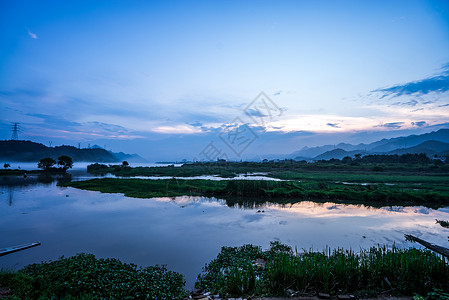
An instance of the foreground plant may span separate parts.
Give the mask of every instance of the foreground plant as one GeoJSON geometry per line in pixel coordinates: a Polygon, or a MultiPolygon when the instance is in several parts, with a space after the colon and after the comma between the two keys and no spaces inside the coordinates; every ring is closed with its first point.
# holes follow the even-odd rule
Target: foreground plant
{"type": "Polygon", "coordinates": [[[305,252],[300,255],[295,254],[290,247],[274,242],[268,251],[262,251],[260,247],[249,245],[238,247],[223,247],[217,258],[205,266],[203,273],[198,276],[196,287],[226,296],[257,295],[285,295],[287,290],[308,294],[323,292],[332,294],[349,293],[363,295],[387,292],[398,295],[429,294],[437,288],[444,292],[449,292],[449,268],[443,258],[427,250],[376,247],[356,253],[350,250],[337,249],[320,252],[305,252]],[[265,266],[261,267],[256,263],[259,259],[265,261],[265,266]]]}
{"type": "Polygon", "coordinates": [[[93,254],[79,254],[69,258],[61,258],[56,261],[30,265],[17,272],[0,272],[0,285],[11,289],[14,295],[20,299],[66,299],[70,297],[88,299],[179,299],[185,296],[184,280],[181,274],[167,270],[164,266],[155,266],[140,268],[133,264],[123,263],[116,259],[97,259],[93,254]]]}

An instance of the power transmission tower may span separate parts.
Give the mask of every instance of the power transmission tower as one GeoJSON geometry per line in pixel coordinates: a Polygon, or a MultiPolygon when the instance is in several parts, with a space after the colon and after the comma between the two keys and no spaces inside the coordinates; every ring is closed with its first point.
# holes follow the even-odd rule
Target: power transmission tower
{"type": "Polygon", "coordinates": [[[18,140],[18,133],[20,129],[19,124],[21,123],[11,123],[13,124],[12,127],[12,131],[11,140],[18,140]]]}

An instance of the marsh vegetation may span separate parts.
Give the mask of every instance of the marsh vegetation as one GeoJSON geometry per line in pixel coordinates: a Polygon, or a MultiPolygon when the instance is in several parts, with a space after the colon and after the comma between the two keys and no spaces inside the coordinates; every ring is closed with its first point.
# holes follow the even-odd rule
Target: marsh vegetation
{"type": "Polygon", "coordinates": [[[391,204],[389,205],[408,204],[433,206],[438,205],[445,205],[449,203],[449,187],[438,181],[422,186],[418,186],[412,182],[392,185],[378,184],[368,184],[364,185],[319,181],[272,181],[250,180],[227,180],[223,181],[167,179],[156,180],[136,179],[103,178],[83,181],[60,183],[65,186],[108,193],[122,193],[129,197],[142,198],[183,196],[181,195],[196,196],[233,197],[240,197],[257,198],[263,201],[283,203],[293,203],[305,200],[339,200],[354,203],[391,204]]]}
{"type": "MultiPolygon", "coordinates": [[[[222,297],[261,296],[284,296],[289,294],[314,295],[319,292],[333,294],[351,293],[363,297],[388,293],[392,295],[428,295],[443,299],[449,290],[449,267],[444,259],[428,250],[390,248],[379,246],[357,252],[343,249],[326,249],[321,252],[293,250],[290,246],[275,242],[270,242],[270,249],[264,251],[261,247],[248,244],[238,247],[223,247],[217,257],[205,265],[195,284],[196,288],[222,297]]],[[[29,265],[16,272],[0,270],[0,285],[12,291],[11,299],[180,299],[187,295],[182,274],[167,270],[164,266],[156,266],[141,268],[131,264],[126,264],[116,259],[99,259],[90,254],[79,254],[72,257],[59,259],[55,261],[29,265]]]]}
{"type": "Polygon", "coordinates": [[[306,251],[299,253],[288,246],[277,242],[272,242],[269,250],[264,251],[259,247],[252,245],[246,245],[239,247],[223,247],[217,257],[205,266],[203,272],[198,277],[196,287],[225,296],[264,295],[285,296],[288,289],[298,293],[312,295],[321,292],[332,294],[353,293],[359,296],[373,296],[386,292],[396,295],[409,295],[418,294],[425,295],[437,289],[449,292],[449,268],[444,259],[428,250],[390,248],[379,246],[357,252],[343,249],[328,249],[321,252],[306,251]]]}

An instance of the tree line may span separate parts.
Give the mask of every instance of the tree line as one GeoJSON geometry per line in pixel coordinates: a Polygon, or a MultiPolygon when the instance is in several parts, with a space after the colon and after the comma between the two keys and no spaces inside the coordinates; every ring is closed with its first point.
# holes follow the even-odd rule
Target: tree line
{"type": "Polygon", "coordinates": [[[62,155],[58,157],[57,161],[50,157],[42,158],[38,163],[38,168],[45,170],[43,171],[48,171],[54,169],[56,169],[52,167],[56,164],[60,167],[58,168],[64,170],[62,171],[67,171],[68,169],[73,167],[73,161],[71,157],[66,155],[62,155]]]}

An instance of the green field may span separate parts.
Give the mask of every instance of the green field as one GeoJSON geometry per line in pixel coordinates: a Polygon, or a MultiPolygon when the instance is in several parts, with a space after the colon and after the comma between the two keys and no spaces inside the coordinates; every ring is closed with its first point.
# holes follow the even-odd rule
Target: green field
{"type": "Polygon", "coordinates": [[[331,201],[347,201],[353,203],[358,203],[378,205],[418,205],[437,206],[449,204],[449,189],[445,183],[445,178],[440,178],[424,185],[418,185],[412,181],[403,181],[395,185],[375,184],[364,185],[356,184],[346,184],[329,181],[273,181],[251,180],[224,180],[220,181],[204,180],[189,180],[171,179],[157,180],[137,179],[103,178],[84,181],[67,182],[59,184],[81,189],[97,191],[108,193],[122,193],[127,196],[137,198],[168,197],[187,195],[194,196],[210,196],[226,198],[238,197],[272,202],[291,203],[307,200],[331,201]]]}
{"type": "Polygon", "coordinates": [[[230,178],[237,176],[238,174],[265,173],[269,176],[276,178],[298,180],[304,179],[323,180],[339,180],[357,182],[377,182],[381,183],[403,181],[416,182],[439,181],[444,180],[449,184],[449,165],[437,160],[414,161],[406,162],[373,162],[362,159],[346,163],[342,160],[334,160],[309,163],[291,160],[264,162],[200,162],[185,164],[179,167],[172,166],[162,167],[132,167],[121,165],[109,165],[95,164],[88,166],[87,171],[93,174],[105,174],[109,173],[119,176],[127,177],[138,176],[154,176],[187,177],[206,175],[217,175],[230,178]]]}

